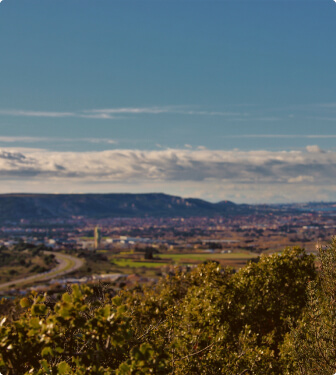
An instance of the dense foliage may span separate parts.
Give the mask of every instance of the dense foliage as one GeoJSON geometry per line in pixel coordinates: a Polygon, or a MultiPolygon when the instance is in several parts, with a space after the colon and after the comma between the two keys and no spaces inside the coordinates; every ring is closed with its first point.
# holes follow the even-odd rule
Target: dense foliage
{"type": "MultiPolygon", "coordinates": [[[[58,301],[51,303],[46,296],[33,295],[22,299],[13,319],[9,313],[2,318],[0,329],[0,372],[8,374],[114,374],[118,375],[135,374],[266,374],[291,374],[298,370],[295,366],[295,350],[306,326],[302,322],[297,328],[296,321],[304,322],[308,282],[315,286],[325,281],[316,282],[315,258],[297,247],[271,256],[261,256],[259,262],[252,262],[235,273],[229,269],[222,269],[215,261],[203,264],[189,272],[180,272],[162,279],[155,285],[144,287],[140,286],[112,298],[107,296],[102,288],[97,291],[85,286],[81,287],[75,286],[58,301]]],[[[322,297],[313,293],[310,286],[310,300],[322,297]]],[[[326,297],[326,304],[330,302],[326,297]]]]}
{"type": "Polygon", "coordinates": [[[330,247],[320,250],[319,256],[320,266],[320,271],[318,280],[310,283],[308,289],[308,303],[301,320],[295,329],[293,329],[287,339],[287,351],[293,365],[288,374],[315,375],[336,374],[336,238],[334,238],[330,247]]]}

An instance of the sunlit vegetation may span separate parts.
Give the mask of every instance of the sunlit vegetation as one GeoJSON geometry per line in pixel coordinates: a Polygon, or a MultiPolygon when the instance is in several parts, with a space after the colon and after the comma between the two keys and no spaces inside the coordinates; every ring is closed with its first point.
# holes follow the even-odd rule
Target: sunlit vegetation
{"type": "Polygon", "coordinates": [[[22,243],[15,245],[11,250],[3,246],[0,249],[0,283],[8,281],[15,281],[16,279],[36,274],[45,272],[55,267],[57,263],[53,254],[47,254],[43,251],[48,249],[43,246],[36,246],[29,244],[22,243]]]}
{"type": "Polygon", "coordinates": [[[231,259],[229,260],[236,259],[246,259],[244,260],[255,258],[257,257],[257,255],[252,253],[246,252],[243,253],[237,252],[233,253],[227,253],[223,254],[215,253],[217,254],[205,253],[193,253],[171,254],[162,254],[158,255],[159,258],[164,259],[169,259],[173,260],[177,262],[180,262],[186,259],[192,259],[201,261],[210,260],[231,259]]]}
{"type": "Polygon", "coordinates": [[[236,272],[232,269],[223,267],[217,262],[208,261],[187,272],[177,272],[162,278],[155,284],[139,286],[114,293],[101,286],[92,289],[87,286],[75,286],[56,300],[46,296],[34,294],[15,302],[3,302],[1,306],[0,349],[0,372],[11,375],[30,374],[153,374],[257,374],[275,375],[326,374],[335,372],[334,364],[336,321],[335,284],[336,242],[321,253],[321,270],[316,267],[316,258],[299,248],[287,249],[280,254],[262,256],[236,272]]]}
{"type": "Polygon", "coordinates": [[[246,265],[247,262],[253,259],[257,261],[259,254],[248,251],[235,251],[223,253],[218,252],[214,253],[205,251],[195,250],[183,250],[185,251],[161,249],[148,246],[141,248],[137,247],[126,250],[121,248],[111,250],[101,249],[96,251],[90,250],[67,250],[70,255],[77,256],[85,260],[85,266],[72,275],[79,277],[86,276],[91,274],[114,273],[130,274],[135,273],[151,277],[166,273],[168,268],[176,266],[188,266],[195,267],[205,261],[218,261],[223,267],[228,266],[238,269],[246,265]]]}
{"type": "Polygon", "coordinates": [[[168,263],[160,262],[156,262],[146,261],[148,262],[142,261],[135,261],[126,259],[118,258],[120,259],[116,259],[112,262],[116,265],[120,267],[126,267],[137,268],[141,267],[152,268],[159,268],[167,264],[168,263]]]}

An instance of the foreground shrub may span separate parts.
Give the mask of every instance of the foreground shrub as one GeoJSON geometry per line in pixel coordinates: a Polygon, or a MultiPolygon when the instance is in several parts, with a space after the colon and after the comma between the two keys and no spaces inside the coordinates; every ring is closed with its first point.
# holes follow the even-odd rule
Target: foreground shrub
{"type": "Polygon", "coordinates": [[[135,288],[111,299],[84,286],[74,286],[71,293],[65,293],[60,301],[53,305],[47,303],[45,297],[35,295],[21,300],[22,312],[14,321],[3,317],[0,329],[0,371],[9,375],[34,374],[114,374],[118,375],[135,374],[272,374],[276,375],[284,373],[289,367],[290,355],[281,355],[285,335],[289,332],[289,318],[295,321],[299,319],[306,303],[306,287],[309,280],[314,280],[316,276],[314,257],[299,249],[287,250],[280,255],[262,256],[258,263],[251,263],[236,273],[228,269],[223,269],[215,262],[204,264],[187,273],[178,273],[160,280],[155,286],[135,288]]]}
{"type": "Polygon", "coordinates": [[[74,285],[71,293],[64,294],[61,301],[55,304],[52,309],[46,306],[45,297],[37,296],[22,299],[20,303],[26,310],[18,320],[7,324],[6,317],[2,319],[0,330],[1,363],[6,373],[16,375],[23,374],[27,372],[37,374],[71,373],[71,369],[77,369],[79,374],[82,369],[90,369],[91,373],[104,374],[106,369],[117,368],[125,358],[128,348],[128,342],[132,335],[129,325],[129,320],[125,315],[126,306],[121,306],[120,299],[115,298],[107,304],[100,300],[95,299],[92,291],[87,287],[80,288],[74,285]]]}
{"type": "Polygon", "coordinates": [[[284,354],[288,356],[289,360],[287,362],[292,364],[287,373],[290,374],[319,375],[332,374],[336,373],[336,237],[329,246],[320,250],[319,256],[320,264],[320,272],[318,280],[309,284],[308,293],[308,303],[300,323],[288,336],[284,346],[284,354]]]}

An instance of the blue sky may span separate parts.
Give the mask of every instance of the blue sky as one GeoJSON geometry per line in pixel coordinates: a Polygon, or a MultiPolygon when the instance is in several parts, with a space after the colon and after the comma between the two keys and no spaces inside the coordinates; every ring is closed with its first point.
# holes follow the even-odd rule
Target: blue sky
{"type": "Polygon", "coordinates": [[[0,6],[0,164],[1,192],[138,192],[157,191],[186,196],[196,196],[214,201],[228,199],[238,202],[288,202],[293,201],[336,200],[336,73],[336,3],[331,0],[207,1],[187,0],[121,0],[3,0],[0,6]]]}

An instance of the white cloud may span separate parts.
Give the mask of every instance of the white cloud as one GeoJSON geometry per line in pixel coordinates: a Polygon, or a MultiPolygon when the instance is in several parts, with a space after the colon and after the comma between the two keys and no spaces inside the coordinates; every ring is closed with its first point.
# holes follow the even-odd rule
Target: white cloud
{"type": "Polygon", "coordinates": [[[237,134],[233,135],[227,135],[224,137],[229,138],[280,138],[296,138],[307,139],[305,138],[312,139],[324,139],[324,138],[328,139],[332,138],[336,138],[336,134],[285,134],[237,134]]]}
{"type": "MultiPolygon", "coordinates": [[[[67,112],[26,110],[16,109],[0,109],[0,115],[15,116],[38,117],[61,118],[67,117],[109,120],[112,119],[118,119],[123,118],[128,115],[148,115],[171,114],[199,116],[223,116],[236,121],[245,121],[251,118],[250,114],[244,113],[225,111],[212,111],[188,109],[186,106],[154,106],[150,107],[122,107],[112,108],[94,109],[74,111],[67,112]]],[[[264,121],[273,121],[278,119],[274,117],[258,117],[257,120],[264,121]]]]}
{"type": "Polygon", "coordinates": [[[75,111],[66,112],[48,111],[40,111],[28,110],[14,109],[10,110],[6,109],[0,109],[0,115],[14,116],[37,117],[61,118],[68,117],[84,118],[101,119],[112,119],[121,118],[114,115],[124,115],[147,114],[177,113],[176,107],[166,106],[161,107],[127,107],[117,108],[95,109],[75,111]]]}
{"type": "Polygon", "coordinates": [[[49,140],[49,138],[47,137],[40,137],[22,136],[0,136],[0,142],[9,143],[21,142],[24,143],[43,142],[49,140]]]}
{"type": "Polygon", "coordinates": [[[56,152],[24,149],[19,151],[5,149],[0,154],[0,191],[32,191],[49,192],[55,189],[62,192],[77,191],[95,192],[122,191],[138,192],[153,191],[161,191],[188,196],[198,196],[212,200],[229,199],[248,202],[255,201],[271,202],[276,201],[294,201],[328,199],[336,199],[336,151],[322,151],[311,145],[307,150],[274,152],[262,150],[248,151],[233,150],[229,151],[200,149],[171,149],[148,151],[119,149],[97,152],[56,152]]]}
{"type": "MultiPolygon", "coordinates": [[[[219,117],[227,121],[236,122],[256,121],[263,122],[276,122],[282,120],[286,120],[295,118],[319,120],[324,121],[336,121],[335,113],[336,103],[316,103],[318,104],[296,105],[296,106],[272,108],[259,108],[249,105],[228,106],[228,108],[240,108],[237,110],[222,110],[205,109],[199,106],[187,105],[136,106],[132,106],[96,108],[66,111],[23,110],[25,109],[0,109],[0,115],[15,116],[38,117],[61,118],[69,117],[74,118],[105,120],[110,120],[128,118],[131,116],[150,115],[163,115],[200,116],[204,117],[208,116],[219,117]],[[244,110],[243,107],[249,107],[249,110],[244,110]],[[297,111],[294,115],[293,110],[297,111]]],[[[253,135],[247,135],[246,136],[253,137],[253,135]]]]}
{"type": "Polygon", "coordinates": [[[88,113],[109,114],[156,114],[165,113],[169,112],[174,111],[174,107],[170,107],[168,106],[166,107],[132,107],[114,108],[100,109],[96,109],[84,111],[84,112],[88,113]]]}
{"type": "Polygon", "coordinates": [[[319,153],[323,152],[318,145],[308,145],[306,148],[307,151],[311,153],[319,153]]]}
{"type": "Polygon", "coordinates": [[[85,142],[99,144],[103,143],[104,144],[116,144],[119,142],[117,141],[112,139],[104,138],[79,138],[77,139],[68,139],[68,141],[76,142],[85,142]]]}
{"type": "Polygon", "coordinates": [[[108,113],[95,113],[91,114],[87,113],[89,114],[77,114],[76,117],[91,119],[100,119],[105,120],[115,119],[119,118],[108,113]]]}
{"type": "Polygon", "coordinates": [[[317,181],[332,181],[336,176],[336,152],[323,152],[316,146],[308,146],[306,151],[282,151],[274,152],[262,150],[252,151],[246,151],[234,150],[230,151],[216,150],[209,150],[200,147],[196,150],[188,149],[170,149],[153,151],[127,150],[120,149],[97,152],[50,152],[52,151],[18,153],[5,151],[0,167],[0,172],[3,178],[6,171],[12,175],[16,173],[20,178],[20,173],[26,174],[29,170],[33,176],[49,175],[54,178],[78,178],[86,180],[94,178],[98,181],[130,181],[141,180],[164,181],[201,181],[210,179],[240,183],[285,183],[290,180],[294,181],[300,176],[311,176],[317,181]],[[8,164],[7,160],[16,161],[8,164]]]}
{"type": "Polygon", "coordinates": [[[52,137],[43,137],[23,136],[0,136],[0,142],[7,143],[27,143],[50,142],[80,142],[95,143],[116,144],[119,142],[113,139],[105,138],[74,138],[52,137]]]}
{"type": "Polygon", "coordinates": [[[14,109],[16,110],[0,110],[0,114],[5,115],[16,116],[37,117],[72,117],[76,116],[75,113],[69,112],[58,112],[40,111],[20,110],[14,109]]]}

